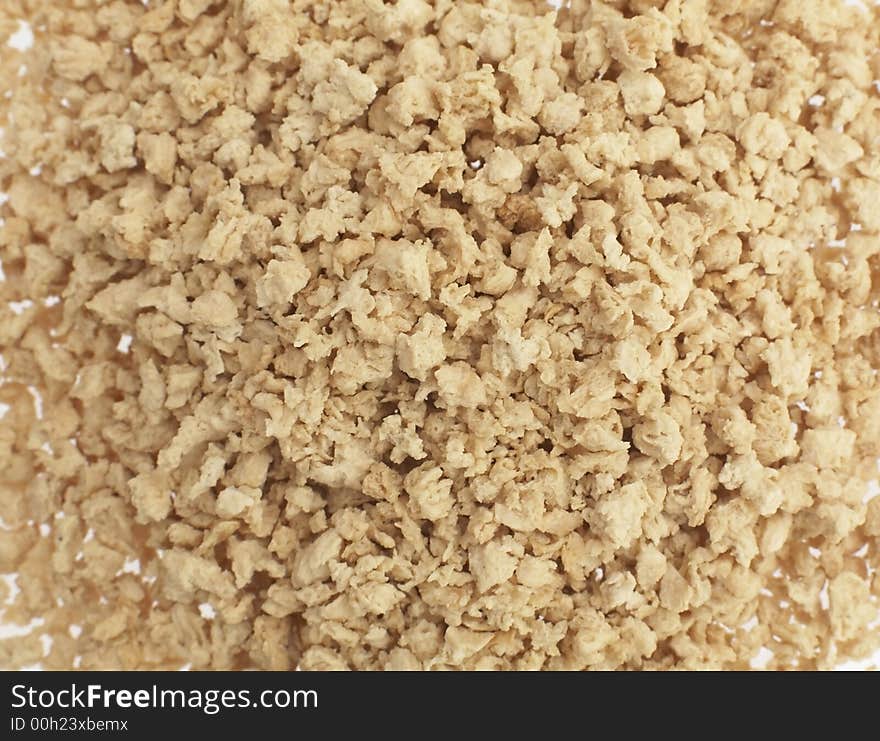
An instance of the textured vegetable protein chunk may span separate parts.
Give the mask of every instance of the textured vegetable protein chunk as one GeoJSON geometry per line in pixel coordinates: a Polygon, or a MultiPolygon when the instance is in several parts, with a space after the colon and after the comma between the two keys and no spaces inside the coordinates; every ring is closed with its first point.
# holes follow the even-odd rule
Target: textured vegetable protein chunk
{"type": "Polygon", "coordinates": [[[828,668],[880,648],[880,508],[877,488],[880,417],[880,16],[838,1],[733,3],[716,0],[572,0],[556,11],[537,0],[338,0],[7,1],[0,7],[0,31],[7,37],[26,21],[35,32],[32,49],[0,53],[0,192],[0,563],[5,623],[43,621],[28,637],[0,641],[0,665],[58,668],[469,669],[667,669],[746,668],[828,668]]]}

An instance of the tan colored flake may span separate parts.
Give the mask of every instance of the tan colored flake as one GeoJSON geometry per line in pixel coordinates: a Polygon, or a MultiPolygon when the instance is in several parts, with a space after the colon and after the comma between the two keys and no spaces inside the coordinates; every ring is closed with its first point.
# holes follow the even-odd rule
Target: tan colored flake
{"type": "Polygon", "coordinates": [[[648,505],[648,497],[645,485],[640,482],[625,485],[602,496],[594,507],[594,513],[590,518],[591,523],[615,549],[629,546],[641,533],[641,524],[648,505]]]}
{"type": "Polygon", "coordinates": [[[523,552],[523,547],[509,537],[500,541],[493,541],[486,544],[472,547],[468,555],[470,570],[476,581],[476,586],[479,592],[485,592],[500,584],[504,583],[513,576],[523,552]]]}
{"type": "Polygon", "coordinates": [[[310,278],[310,272],[301,259],[285,260],[278,260],[274,259],[269,262],[263,275],[258,279],[256,288],[258,305],[262,307],[283,306],[291,302],[296,294],[306,286],[310,278]]]}
{"type": "Polygon", "coordinates": [[[471,408],[487,402],[487,394],[480,376],[466,363],[459,361],[451,364],[442,366],[436,370],[434,374],[437,382],[440,398],[449,406],[459,406],[467,408],[471,408]]]}
{"type": "Polygon", "coordinates": [[[453,484],[451,480],[444,478],[442,470],[437,467],[427,465],[413,470],[404,479],[404,488],[410,496],[410,500],[418,517],[433,521],[439,520],[447,515],[452,511],[455,501],[451,493],[453,484]]]}
{"type": "Polygon", "coordinates": [[[625,110],[629,116],[650,115],[658,113],[663,105],[665,94],[665,88],[658,78],[649,73],[627,70],[620,75],[618,80],[625,110]]]}
{"type": "Polygon", "coordinates": [[[441,364],[446,359],[446,352],[443,343],[443,334],[446,328],[446,322],[436,315],[426,314],[420,318],[413,332],[409,335],[402,335],[398,338],[397,345],[398,361],[402,370],[410,376],[421,381],[425,380],[429,371],[441,364]]]}

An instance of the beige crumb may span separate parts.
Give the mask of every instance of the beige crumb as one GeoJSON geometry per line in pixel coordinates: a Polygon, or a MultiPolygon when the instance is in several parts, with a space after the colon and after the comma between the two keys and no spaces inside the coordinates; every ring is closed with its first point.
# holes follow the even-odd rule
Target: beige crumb
{"type": "Polygon", "coordinates": [[[880,648],[880,497],[875,496],[880,438],[880,163],[878,143],[880,16],[838,0],[724,3],[711,0],[573,0],[555,9],[527,0],[292,3],[287,0],[104,2],[100,0],[1,2],[0,191],[0,575],[0,610],[6,624],[40,624],[26,637],[0,640],[0,665],[51,669],[510,670],[827,669],[880,648]],[[34,45],[23,53],[6,44],[23,21],[35,28],[34,45]]]}

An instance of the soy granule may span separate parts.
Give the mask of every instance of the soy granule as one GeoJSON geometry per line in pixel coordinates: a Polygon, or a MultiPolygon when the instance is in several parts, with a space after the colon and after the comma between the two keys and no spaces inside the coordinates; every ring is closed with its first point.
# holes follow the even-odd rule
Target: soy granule
{"type": "Polygon", "coordinates": [[[2,213],[0,489],[0,571],[7,572],[5,620],[31,632],[0,644],[0,664],[59,668],[512,669],[826,668],[878,648],[880,498],[875,497],[880,449],[880,21],[877,11],[829,0],[572,0],[557,11],[538,1],[366,0],[3,0],[0,19],[4,39],[30,24],[35,42],[28,52],[2,49],[2,213]]]}

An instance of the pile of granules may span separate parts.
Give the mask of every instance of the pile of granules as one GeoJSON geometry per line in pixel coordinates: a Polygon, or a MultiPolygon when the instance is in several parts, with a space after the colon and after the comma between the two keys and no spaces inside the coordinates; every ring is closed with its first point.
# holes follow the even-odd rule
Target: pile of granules
{"type": "Polygon", "coordinates": [[[7,572],[5,621],[33,627],[29,635],[0,644],[0,664],[67,668],[544,669],[823,667],[870,654],[880,643],[880,497],[871,499],[880,445],[880,15],[832,0],[573,0],[557,12],[538,0],[3,0],[0,20],[3,40],[30,23],[35,39],[30,51],[1,50],[2,212],[0,491],[0,572],[7,572]]]}

